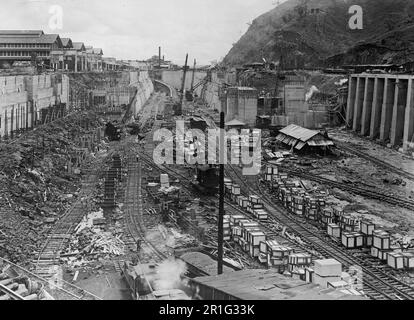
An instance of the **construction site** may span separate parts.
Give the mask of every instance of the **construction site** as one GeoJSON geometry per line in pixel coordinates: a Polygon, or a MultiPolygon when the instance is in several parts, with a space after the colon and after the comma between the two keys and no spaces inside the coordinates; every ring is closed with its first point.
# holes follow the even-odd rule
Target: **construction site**
{"type": "MultiPolygon", "coordinates": [[[[298,60],[281,53],[279,62],[249,62],[234,68],[221,65],[199,66],[186,55],[184,66],[165,69],[161,46],[149,69],[126,64],[119,69],[89,70],[23,70],[0,68],[0,300],[413,300],[414,293],[414,75],[401,66],[394,71],[387,65],[358,64],[350,68],[307,68],[298,66],[298,60]]],[[[11,37],[9,31],[0,31],[0,44],[11,37]]]]}

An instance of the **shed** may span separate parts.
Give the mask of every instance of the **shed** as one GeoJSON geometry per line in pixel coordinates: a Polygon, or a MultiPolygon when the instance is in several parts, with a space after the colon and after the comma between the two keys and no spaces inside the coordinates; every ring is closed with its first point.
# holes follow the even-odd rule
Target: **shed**
{"type": "Polygon", "coordinates": [[[276,140],[285,144],[293,147],[298,150],[302,150],[305,146],[313,148],[316,147],[325,147],[334,146],[334,142],[330,139],[323,135],[319,131],[307,129],[294,124],[292,124],[280,130],[278,135],[276,136],[276,140]]]}
{"type": "Polygon", "coordinates": [[[251,269],[221,274],[223,275],[198,277],[191,280],[191,287],[196,290],[203,299],[210,300],[362,300],[366,300],[361,296],[349,295],[335,289],[324,289],[314,284],[282,275],[275,270],[251,269]]]}

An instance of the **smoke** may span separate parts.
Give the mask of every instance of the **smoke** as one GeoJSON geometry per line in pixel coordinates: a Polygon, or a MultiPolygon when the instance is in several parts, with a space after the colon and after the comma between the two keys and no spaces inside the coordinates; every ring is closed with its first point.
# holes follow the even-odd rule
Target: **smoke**
{"type": "Polygon", "coordinates": [[[311,99],[314,93],[319,92],[319,90],[316,86],[312,85],[308,92],[306,94],[305,99],[306,103],[309,99],[311,99]]]}
{"type": "Polygon", "coordinates": [[[153,282],[154,290],[165,290],[177,288],[183,284],[180,276],[186,273],[187,269],[185,262],[181,260],[169,259],[162,262],[162,263],[157,266],[156,271],[157,275],[153,282]]]}

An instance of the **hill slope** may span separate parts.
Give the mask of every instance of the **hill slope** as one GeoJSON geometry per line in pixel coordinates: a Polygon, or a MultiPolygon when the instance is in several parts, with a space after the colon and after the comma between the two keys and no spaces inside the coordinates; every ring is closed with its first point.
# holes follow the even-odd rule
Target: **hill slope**
{"type": "Polygon", "coordinates": [[[233,47],[224,59],[224,64],[232,66],[261,61],[263,57],[269,61],[279,61],[287,67],[334,65],[341,63],[380,63],[387,62],[400,63],[407,59],[414,59],[414,1],[410,0],[290,0],[255,19],[249,29],[233,47]],[[348,25],[351,15],[347,12],[352,5],[360,5],[363,9],[364,30],[351,30],[348,25]]]}

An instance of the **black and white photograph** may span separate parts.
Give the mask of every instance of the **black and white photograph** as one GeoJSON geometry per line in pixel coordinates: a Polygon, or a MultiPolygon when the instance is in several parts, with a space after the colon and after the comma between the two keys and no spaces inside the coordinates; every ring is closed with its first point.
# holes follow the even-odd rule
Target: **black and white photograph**
{"type": "MultiPolygon", "coordinates": [[[[14,300],[133,301],[158,318],[228,317],[245,318],[273,313],[282,301],[350,301],[356,304],[377,300],[414,300],[414,0],[0,0],[0,302],[14,300]]],[[[292,304],[290,314],[297,312],[292,304]]]]}

